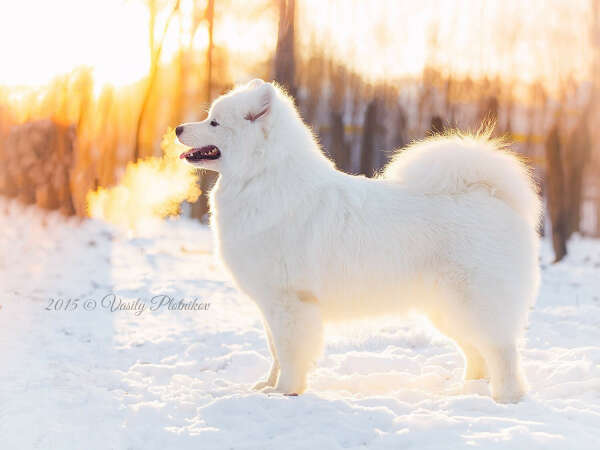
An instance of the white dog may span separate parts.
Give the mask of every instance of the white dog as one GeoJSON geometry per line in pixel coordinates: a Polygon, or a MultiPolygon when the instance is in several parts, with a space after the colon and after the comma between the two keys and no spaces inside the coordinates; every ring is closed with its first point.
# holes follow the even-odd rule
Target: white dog
{"type": "Polygon", "coordinates": [[[493,397],[500,402],[517,402],[526,390],[517,347],[538,289],[539,280],[537,227],[541,206],[527,169],[517,158],[486,137],[445,136],[431,138],[398,153],[379,178],[372,179],[340,173],[324,155],[308,127],[303,123],[292,101],[276,85],[255,80],[215,100],[206,121],[181,125],[175,130],[181,143],[192,148],[180,156],[195,166],[220,172],[220,178],[210,195],[212,227],[220,256],[241,290],[251,297],[261,310],[273,364],[267,379],[254,386],[267,392],[299,394],[305,390],[309,370],[322,351],[323,321],[353,319],[415,310],[427,316],[438,329],[456,342],[466,358],[465,379],[490,378],[493,397]]]}

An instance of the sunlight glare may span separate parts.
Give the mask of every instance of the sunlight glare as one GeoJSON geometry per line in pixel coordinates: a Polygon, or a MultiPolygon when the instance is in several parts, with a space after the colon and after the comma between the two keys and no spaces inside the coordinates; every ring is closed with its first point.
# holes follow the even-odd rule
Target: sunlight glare
{"type": "Polygon", "coordinates": [[[0,74],[0,84],[16,86],[45,84],[56,75],[67,73],[79,66],[93,66],[95,80],[100,84],[110,82],[116,86],[131,83],[146,75],[149,65],[147,37],[148,12],[141,1],[106,0],[95,2],[72,0],[55,0],[51,1],[21,0],[3,3],[3,12],[0,16],[0,42],[3,42],[2,59],[4,64],[0,74]]]}

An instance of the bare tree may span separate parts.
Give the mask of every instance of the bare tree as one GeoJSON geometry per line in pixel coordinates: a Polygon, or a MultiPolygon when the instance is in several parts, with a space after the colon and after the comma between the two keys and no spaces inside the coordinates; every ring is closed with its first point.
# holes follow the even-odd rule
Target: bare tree
{"type": "Polygon", "coordinates": [[[330,71],[331,93],[329,101],[330,115],[330,146],[329,151],[340,170],[346,171],[350,171],[350,150],[345,138],[344,109],[345,105],[346,83],[346,75],[345,70],[342,66],[331,63],[330,71]]]}
{"type": "MultiPolygon", "coordinates": [[[[206,71],[205,100],[207,104],[210,104],[212,97],[212,83],[214,35],[214,0],[208,0],[206,10],[204,16],[208,23],[208,44],[206,52],[206,71]]],[[[200,177],[200,188],[203,193],[194,204],[192,204],[191,216],[198,219],[202,219],[209,211],[208,199],[206,194],[214,184],[216,180],[216,176],[213,172],[203,171],[200,177]]]]}
{"type": "Polygon", "coordinates": [[[367,176],[373,176],[375,160],[374,159],[376,134],[378,131],[377,118],[379,102],[376,96],[370,102],[367,107],[364,120],[363,133],[361,145],[361,156],[360,171],[367,176]]]}
{"type": "MultiPolygon", "coordinates": [[[[592,70],[592,94],[590,100],[590,104],[595,106],[590,113],[591,118],[597,121],[600,112],[597,106],[600,98],[600,0],[591,0],[591,22],[590,32],[593,51],[592,70]]],[[[595,207],[596,209],[596,235],[600,237],[600,195],[597,195],[595,207]]],[[[596,151],[592,160],[593,167],[596,171],[600,170],[600,154],[596,151]]],[[[594,136],[597,141],[598,132],[596,131],[594,136]]],[[[597,191],[600,186],[600,184],[597,184],[597,191]]]]}
{"type": "Polygon", "coordinates": [[[571,134],[569,141],[569,157],[565,159],[566,173],[566,178],[568,182],[567,197],[568,223],[568,235],[579,231],[581,216],[584,170],[589,158],[591,143],[591,139],[589,135],[587,117],[587,107],[586,110],[579,120],[578,124],[571,134]]]}
{"type": "Polygon", "coordinates": [[[435,135],[443,133],[444,129],[443,120],[441,116],[436,114],[432,116],[429,130],[428,130],[427,134],[431,135],[435,135]]]}
{"type": "Polygon", "coordinates": [[[214,0],[208,0],[208,2],[205,16],[208,23],[208,42],[206,60],[207,58],[207,69],[206,92],[206,101],[209,102],[212,100],[212,83],[213,61],[214,33],[214,0]]]}
{"type": "Polygon", "coordinates": [[[317,124],[317,114],[323,95],[323,86],[326,80],[323,75],[326,71],[327,61],[323,51],[318,45],[316,40],[313,36],[310,46],[316,49],[315,53],[309,57],[307,61],[304,61],[299,72],[302,77],[302,85],[305,89],[305,94],[302,99],[298,98],[298,105],[306,122],[316,128],[317,124]]]}
{"type": "Polygon", "coordinates": [[[184,44],[184,36],[185,32],[183,12],[180,8],[178,14],[179,23],[178,44],[178,50],[176,59],[177,69],[177,81],[175,82],[170,123],[175,124],[181,123],[183,119],[184,109],[184,101],[186,86],[188,63],[187,65],[186,51],[186,47],[184,44]]]}
{"type": "Polygon", "coordinates": [[[397,105],[396,110],[396,115],[394,131],[394,139],[392,144],[393,148],[397,149],[401,149],[405,147],[409,142],[408,135],[408,117],[407,113],[405,109],[402,105],[397,105]]]}
{"type": "Polygon", "coordinates": [[[279,16],[278,35],[274,66],[274,79],[283,86],[285,87],[289,94],[295,98],[296,94],[295,75],[295,13],[296,9],[295,0],[279,0],[279,16]]]}
{"type": "Polygon", "coordinates": [[[150,12],[150,40],[151,60],[150,71],[140,110],[136,122],[134,152],[133,158],[136,162],[140,155],[141,135],[141,131],[144,120],[157,77],[164,41],[170,24],[180,7],[180,0],[176,0],[165,23],[160,39],[156,42],[154,36],[154,29],[156,18],[158,11],[156,0],[150,0],[148,4],[150,12]]]}
{"type": "Polygon", "coordinates": [[[548,205],[548,210],[551,222],[552,230],[552,241],[555,254],[555,262],[562,260],[567,253],[566,243],[568,235],[568,226],[564,200],[563,196],[565,185],[561,153],[561,149],[559,129],[560,120],[557,119],[549,134],[545,145],[546,151],[547,171],[546,178],[548,205]]]}

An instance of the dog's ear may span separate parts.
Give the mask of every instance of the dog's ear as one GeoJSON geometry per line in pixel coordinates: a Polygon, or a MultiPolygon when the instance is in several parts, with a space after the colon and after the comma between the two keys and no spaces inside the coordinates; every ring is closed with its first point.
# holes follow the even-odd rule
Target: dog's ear
{"type": "Polygon", "coordinates": [[[244,118],[251,122],[265,122],[269,116],[272,108],[272,104],[276,94],[274,86],[270,83],[266,83],[261,80],[257,80],[263,82],[257,87],[255,87],[252,93],[253,99],[251,103],[250,109],[246,114],[244,118]]]}
{"type": "Polygon", "coordinates": [[[247,88],[250,89],[254,89],[261,86],[266,83],[261,79],[257,78],[258,79],[254,79],[247,83],[247,88]]]}

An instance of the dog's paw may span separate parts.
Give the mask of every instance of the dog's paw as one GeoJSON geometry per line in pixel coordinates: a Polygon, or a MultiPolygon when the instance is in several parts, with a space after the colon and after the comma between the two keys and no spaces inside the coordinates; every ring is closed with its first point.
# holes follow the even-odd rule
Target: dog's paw
{"type": "Polygon", "coordinates": [[[263,380],[258,382],[253,386],[253,388],[251,389],[260,391],[267,387],[271,387],[271,385],[268,380],[263,380]]]}
{"type": "Polygon", "coordinates": [[[523,390],[516,390],[514,391],[509,391],[498,393],[494,393],[492,396],[494,400],[498,403],[507,404],[514,404],[520,402],[525,396],[526,392],[523,390]]]}
{"type": "Polygon", "coordinates": [[[492,386],[492,396],[497,403],[518,403],[526,394],[526,390],[525,386],[523,382],[519,380],[515,380],[509,383],[504,383],[499,386],[492,386]]]}
{"type": "Polygon", "coordinates": [[[266,387],[260,391],[266,394],[278,394],[286,396],[298,396],[298,393],[294,392],[288,392],[285,390],[280,389],[276,387],[272,387],[268,386],[270,387],[266,387]]]}

